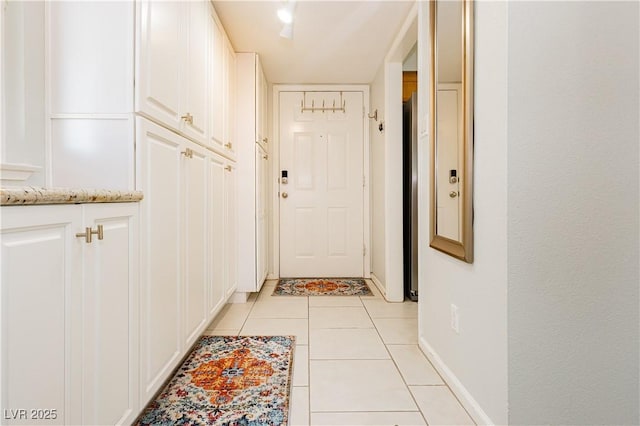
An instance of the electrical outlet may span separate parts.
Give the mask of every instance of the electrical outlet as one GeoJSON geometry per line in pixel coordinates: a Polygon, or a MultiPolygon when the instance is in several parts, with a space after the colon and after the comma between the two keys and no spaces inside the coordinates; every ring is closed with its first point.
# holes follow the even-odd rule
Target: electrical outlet
{"type": "Polygon", "coordinates": [[[451,304],[451,327],[458,335],[459,333],[459,321],[458,308],[455,304],[451,304]]]}

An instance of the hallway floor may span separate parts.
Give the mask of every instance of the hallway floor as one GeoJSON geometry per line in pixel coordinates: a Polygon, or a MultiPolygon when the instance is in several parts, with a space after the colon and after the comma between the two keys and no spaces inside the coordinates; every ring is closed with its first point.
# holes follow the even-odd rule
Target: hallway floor
{"type": "Polygon", "coordinates": [[[297,339],[293,369],[293,385],[290,403],[290,425],[473,425],[473,422],[420,350],[417,343],[417,302],[387,303],[369,280],[374,296],[315,296],[309,297],[271,296],[276,281],[267,281],[259,295],[253,295],[246,304],[228,304],[211,324],[205,334],[222,335],[295,335],[297,339]]]}

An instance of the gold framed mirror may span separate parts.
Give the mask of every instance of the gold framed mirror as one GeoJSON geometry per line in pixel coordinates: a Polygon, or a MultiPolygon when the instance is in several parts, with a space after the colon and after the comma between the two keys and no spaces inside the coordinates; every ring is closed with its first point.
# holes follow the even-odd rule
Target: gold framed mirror
{"type": "Polygon", "coordinates": [[[431,0],[430,5],[430,177],[430,246],[438,250],[469,263],[473,262],[473,65],[473,15],[473,0],[431,0]]]}

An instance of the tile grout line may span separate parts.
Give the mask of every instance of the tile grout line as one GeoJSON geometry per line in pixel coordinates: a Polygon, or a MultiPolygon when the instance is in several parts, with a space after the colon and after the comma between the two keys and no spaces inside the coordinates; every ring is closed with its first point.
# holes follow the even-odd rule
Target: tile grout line
{"type": "Polygon", "coordinates": [[[367,314],[374,325],[376,332],[384,345],[385,349],[387,352],[401,379],[404,384],[406,389],[415,405],[418,409],[418,411],[422,417],[426,425],[428,426],[429,424],[426,419],[426,417],[412,392],[403,375],[396,361],[393,357],[389,349],[387,344],[384,340],[377,327],[374,320],[366,306],[363,301],[367,314]]]}

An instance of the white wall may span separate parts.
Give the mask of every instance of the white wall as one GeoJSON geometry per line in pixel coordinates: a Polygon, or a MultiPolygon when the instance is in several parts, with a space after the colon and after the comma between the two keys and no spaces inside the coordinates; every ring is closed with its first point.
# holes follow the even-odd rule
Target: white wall
{"type": "MultiPolygon", "coordinates": [[[[420,215],[421,251],[419,329],[421,344],[477,421],[507,424],[639,424],[640,246],[639,121],[640,113],[639,6],[637,2],[514,2],[476,2],[475,102],[474,263],[470,266],[428,248],[428,215],[420,215]],[[451,302],[460,308],[460,335],[453,332],[449,325],[451,302]]],[[[421,211],[428,211],[426,135],[421,136],[421,211]]],[[[427,8],[424,3],[420,13],[421,39],[425,38],[427,8]]],[[[421,79],[427,79],[424,64],[428,49],[419,49],[421,79]]],[[[428,101],[428,94],[422,84],[419,98],[423,107],[428,101]]]]}
{"type": "Polygon", "coordinates": [[[385,62],[385,112],[384,149],[385,171],[384,181],[385,193],[385,211],[384,215],[385,227],[385,298],[391,302],[403,302],[404,296],[403,275],[404,277],[403,260],[403,180],[402,176],[403,164],[402,160],[403,134],[402,79],[402,61],[393,62],[385,62]]]}
{"type": "Polygon", "coordinates": [[[385,204],[385,191],[384,187],[385,167],[384,145],[385,147],[384,133],[378,130],[378,126],[385,116],[385,105],[384,101],[385,91],[385,69],[383,64],[379,69],[377,74],[370,86],[370,110],[372,114],[377,108],[378,114],[378,121],[369,119],[370,133],[370,175],[371,219],[371,271],[374,278],[378,283],[384,286],[386,281],[385,266],[385,224],[384,220],[385,204]]]}
{"type": "Polygon", "coordinates": [[[509,423],[520,424],[639,424],[638,386],[639,292],[639,167],[639,4],[635,2],[517,2],[509,4],[508,128],[508,185],[509,423]]]}
{"type": "Polygon", "coordinates": [[[402,141],[403,135],[402,82],[403,63],[414,47],[417,39],[417,5],[414,5],[388,52],[371,85],[371,112],[378,108],[378,121],[370,120],[371,145],[372,245],[372,278],[382,289],[387,300],[391,302],[402,302],[404,298],[403,272],[403,244],[402,141]],[[384,123],[384,131],[380,132],[378,128],[379,123],[384,123]]]}
{"type": "Polygon", "coordinates": [[[44,69],[45,47],[45,6],[43,2],[3,2],[4,14],[1,28],[3,45],[1,49],[3,57],[3,91],[2,102],[3,124],[2,156],[1,163],[20,163],[43,167],[42,171],[34,173],[29,180],[19,184],[45,186],[45,74],[44,69]]]}
{"type": "MultiPolygon", "coordinates": [[[[507,138],[506,118],[507,96],[507,4],[503,2],[477,2],[476,10],[475,138],[474,215],[475,262],[467,264],[428,247],[429,237],[429,220],[428,135],[421,131],[420,148],[420,247],[419,330],[421,346],[443,374],[462,402],[477,421],[507,424],[507,138]],[[459,306],[459,335],[450,328],[450,304],[459,306]]],[[[429,101],[428,84],[420,84],[419,91],[420,129],[425,130],[429,101]]],[[[428,82],[428,43],[421,43],[419,47],[420,81],[428,82]]],[[[420,40],[428,40],[428,2],[420,3],[420,40]]]]}

